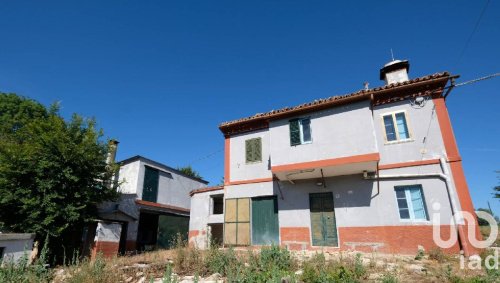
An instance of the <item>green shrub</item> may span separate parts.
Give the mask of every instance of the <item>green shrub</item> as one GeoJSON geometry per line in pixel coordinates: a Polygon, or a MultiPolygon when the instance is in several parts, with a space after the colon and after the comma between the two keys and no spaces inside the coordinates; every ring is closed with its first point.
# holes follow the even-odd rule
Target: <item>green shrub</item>
{"type": "Polygon", "coordinates": [[[440,248],[434,248],[430,250],[429,249],[428,256],[429,254],[429,259],[434,260],[435,260],[441,263],[445,261],[446,260],[446,256],[440,248]]]}
{"type": "Polygon", "coordinates": [[[203,256],[200,250],[194,247],[189,247],[187,241],[178,233],[174,241],[174,248],[175,254],[174,263],[175,269],[177,273],[182,274],[193,272],[204,273],[205,271],[205,264],[203,260],[203,256]]]}
{"type": "Polygon", "coordinates": [[[380,279],[379,277],[379,281],[383,283],[397,283],[399,282],[396,276],[391,273],[387,273],[389,272],[385,273],[384,273],[380,279]]]}
{"type": "Polygon", "coordinates": [[[423,258],[425,254],[423,249],[418,249],[417,253],[415,257],[415,260],[421,260],[423,258]]]}
{"type": "Polygon", "coordinates": [[[48,246],[48,241],[46,240],[44,245],[41,251],[41,255],[32,265],[28,265],[28,256],[26,252],[23,255],[17,262],[13,260],[8,259],[4,259],[2,268],[0,266],[0,282],[11,282],[16,283],[20,282],[24,283],[39,282],[50,282],[52,278],[52,272],[48,268],[47,262],[48,246]]]}
{"type": "Polygon", "coordinates": [[[302,268],[303,268],[303,272],[300,278],[303,282],[310,283],[339,282],[359,282],[359,278],[367,272],[361,262],[361,256],[357,255],[353,263],[347,260],[337,261],[326,261],[324,255],[320,253],[313,256],[310,260],[304,262],[302,268]]]}

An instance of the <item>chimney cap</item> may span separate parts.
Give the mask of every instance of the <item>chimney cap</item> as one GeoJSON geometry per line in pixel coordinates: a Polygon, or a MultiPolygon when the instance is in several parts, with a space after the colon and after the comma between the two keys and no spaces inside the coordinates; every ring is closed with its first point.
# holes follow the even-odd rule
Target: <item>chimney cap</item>
{"type": "Polygon", "coordinates": [[[405,68],[408,73],[409,71],[409,64],[408,60],[393,60],[384,65],[384,67],[380,69],[380,80],[384,80],[387,73],[397,70],[405,68]]]}
{"type": "Polygon", "coordinates": [[[108,143],[110,145],[115,145],[119,144],[119,141],[118,141],[114,139],[110,139],[108,143]]]}

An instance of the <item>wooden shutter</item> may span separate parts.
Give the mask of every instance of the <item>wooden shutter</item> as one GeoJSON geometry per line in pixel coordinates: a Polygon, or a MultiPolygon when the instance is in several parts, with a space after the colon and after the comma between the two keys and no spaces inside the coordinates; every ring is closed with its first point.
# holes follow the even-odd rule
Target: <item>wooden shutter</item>
{"type": "Polygon", "coordinates": [[[246,161],[247,163],[256,162],[262,161],[262,145],[261,138],[252,138],[254,139],[249,139],[245,141],[245,149],[246,161]]]}
{"type": "Polygon", "coordinates": [[[300,133],[299,119],[295,119],[289,121],[290,137],[290,142],[291,146],[297,145],[301,144],[300,133]]]}
{"type": "Polygon", "coordinates": [[[254,140],[254,162],[261,161],[262,161],[262,145],[261,138],[258,138],[254,140]]]}
{"type": "Polygon", "coordinates": [[[224,236],[224,243],[227,245],[232,245],[245,246],[250,244],[250,198],[241,198],[239,199],[226,199],[225,223],[224,236]]]}

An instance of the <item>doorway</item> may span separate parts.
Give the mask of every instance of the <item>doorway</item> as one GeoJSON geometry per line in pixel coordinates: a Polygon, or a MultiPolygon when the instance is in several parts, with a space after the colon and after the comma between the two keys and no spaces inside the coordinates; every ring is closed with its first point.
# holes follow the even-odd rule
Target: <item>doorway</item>
{"type": "Polygon", "coordinates": [[[310,194],[310,211],[312,235],[312,246],[338,246],[338,240],[337,231],[334,208],[333,194],[330,192],[326,193],[314,193],[310,194]]]}

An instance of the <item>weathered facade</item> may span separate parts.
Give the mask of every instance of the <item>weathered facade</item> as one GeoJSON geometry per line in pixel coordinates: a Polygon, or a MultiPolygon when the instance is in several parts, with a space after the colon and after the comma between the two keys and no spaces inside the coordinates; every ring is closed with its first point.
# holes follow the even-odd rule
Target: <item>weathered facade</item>
{"type": "MultiPolygon", "coordinates": [[[[362,90],[351,94],[324,99],[221,124],[220,129],[225,137],[225,182],[223,190],[225,206],[224,217],[224,244],[240,246],[278,244],[294,249],[316,249],[376,251],[393,253],[414,253],[421,247],[428,249],[436,246],[432,238],[434,220],[440,220],[442,239],[448,239],[451,233],[458,233],[459,242],[449,248],[447,252],[457,252],[462,248],[467,255],[474,252],[466,232],[468,226],[476,223],[459,222],[456,228],[450,229],[452,214],[459,211],[474,212],[445,102],[447,85],[453,76],[445,72],[409,80],[407,73],[409,66],[408,61],[394,61],[381,68],[381,77],[387,84],[382,87],[362,90]]],[[[196,218],[196,225],[190,225],[190,241],[196,245],[211,234],[206,231],[208,211],[200,203],[208,200],[207,195],[216,191],[193,191],[191,221],[196,218]]]]}
{"type": "Polygon", "coordinates": [[[120,168],[116,178],[121,196],[119,201],[101,204],[99,211],[100,219],[93,227],[89,227],[86,238],[90,239],[84,245],[84,251],[89,251],[93,255],[99,252],[106,256],[111,256],[129,251],[139,251],[160,248],[168,248],[177,233],[187,238],[190,212],[190,191],[204,187],[209,182],[188,176],[173,168],[141,156],[137,156],[118,162],[120,168]]]}

